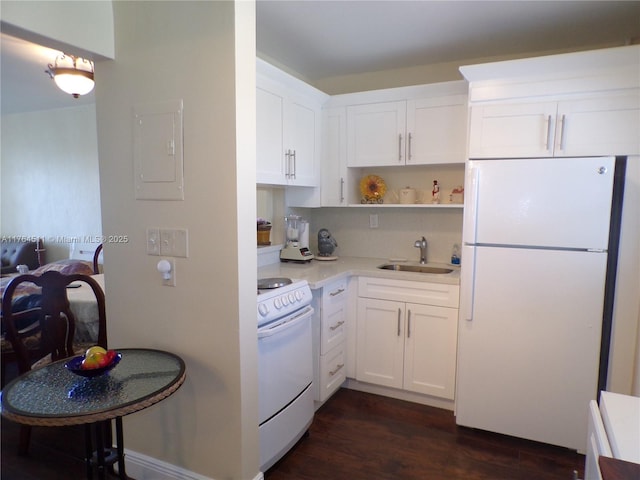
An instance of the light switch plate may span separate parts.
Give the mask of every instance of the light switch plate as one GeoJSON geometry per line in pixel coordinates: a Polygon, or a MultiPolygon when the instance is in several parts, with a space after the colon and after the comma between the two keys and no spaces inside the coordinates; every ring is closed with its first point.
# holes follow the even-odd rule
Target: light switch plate
{"type": "Polygon", "coordinates": [[[174,230],[170,229],[160,229],[160,254],[163,256],[174,256],[174,230]]]}
{"type": "Polygon", "coordinates": [[[147,228],[147,255],[160,255],[160,230],[157,228],[147,228]]]}
{"type": "Polygon", "coordinates": [[[160,255],[175,257],[188,257],[188,233],[187,229],[182,229],[164,228],[159,230],[160,255]]]}

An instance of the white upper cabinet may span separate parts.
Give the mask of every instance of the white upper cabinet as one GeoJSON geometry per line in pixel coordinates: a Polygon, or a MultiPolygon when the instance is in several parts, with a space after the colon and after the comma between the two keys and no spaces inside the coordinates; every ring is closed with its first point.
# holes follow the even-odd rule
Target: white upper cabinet
{"type": "Polygon", "coordinates": [[[622,154],[640,154],[640,95],[636,92],[556,102],[524,103],[474,106],[471,110],[470,149],[469,158],[516,157],[550,157],[622,154]]]}
{"type": "Polygon", "coordinates": [[[469,158],[551,157],[611,155],[640,155],[640,45],[616,48],[461,67],[461,71],[470,82],[470,105],[469,158]]]}
{"type": "Polygon", "coordinates": [[[464,163],[466,156],[467,132],[467,95],[460,95],[426,98],[407,101],[407,134],[406,165],[446,164],[451,163],[464,163]]]}
{"type": "Polygon", "coordinates": [[[505,158],[527,156],[538,157],[551,156],[553,145],[553,129],[556,113],[556,103],[527,104],[487,105],[475,106],[471,108],[470,121],[469,158],[489,158],[494,157],[505,158]]]}
{"type": "Polygon", "coordinates": [[[406,101],[399,101],[352,106],[347,108],[347,155],[349,167],[374,166],[395,166],[405,164],[406,124],[406,101]]]}
{"type": "Polygon", "coordinates": [[[556,121],[554,148],[554,156],[608,155],[615,154],[623,155],[640,154],[640,88],[633,92],[614,95],[608,95],[597,98],[563,101],[558,103],[558,110],[556,121]]]}
{"type": "Polygon", "coordinates": [[[257,63],[256,128],[256,175],[258,184],[309,186],[318,186],[320,181],[321,108],[328,96],[304,83],[266,63],[258,59],[257,63]]]}
{"type": "Polygon", "coordinates": [[[466,94],[452,96],[438,96],[406,100],[355,105],[347,107],[347,158],[349,167],[379,166],[420,165],[454,163],[464,163],[466,151],[467,99],[466,94]]]}
{"type": "Polygon", "coordinates": [[[284,97],[258,87],[256,96],[257,110],[256,124],[257,176],[258,183],[277,184],[286,184],[286,177],[287,173],[284,154],[284,133],[283,129],[284,117],[284,97]]]}
{"type": "Polygon", "coordinates": [[[346,107],[338,107],[334,108],[328,108],[323,111],[323,147],[321,171],[321,206],[341,206],[346,204],[347,196],[347,188],[346,181],[347,177],[346,156],[346,107]]]}

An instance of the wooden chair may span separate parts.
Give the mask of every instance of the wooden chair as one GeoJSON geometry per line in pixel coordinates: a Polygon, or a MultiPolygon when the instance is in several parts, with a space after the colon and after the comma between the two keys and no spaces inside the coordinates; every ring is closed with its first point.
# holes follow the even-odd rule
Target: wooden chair
{"type": "MultiPolygon", "coordinates": [[[[39,276],[27,274],[17,276],[8,283],[2,298],[2,319],[6,332],[6,338],[11,344],[15,353],[20,374],[47,363],[83,353],[87,345],[74,345],[75,317],[71,310],[67,294],[67,285],[78,281],[87,283],[95,294],[98,307],[99,325],[97,344],[107,349],[106,315],[105,310],[105,296],[100,286],[91,276],[79,274],[64,275],[56,271],[48,271],[39,276]],[[28,282],[41,287],[41,299],[40,306],[36,308],[38,321],[29,326],[28,334],[32,339],[34,335],[39,335],[38,353],[42,355],[41,359],[33,364],[34,346],[26,343],[25,327],[20,328],[18,323],[26,314],[12,312],[13,297],[17,287],[28,282]]],[[[27,454],[30,436],[30,427],[22,426],[19,454],[27,454]]]]}
{"type": "MultiPolygon", "coordinates": [[[[16,330],[21,342],[25,345],[31,361],[35,361],[46,355],[41,347],[39,318],[40,306],[13,313],[13,323],[17,326],[16,330]]],[[[1,376],[0,383],[3,389],[6,382],[6,377],[7,365],[18,362],[18,356],[11,343],[3,333],[1,340],[1,376]]],[[[4,319],[0,317],[2,324],[4,326],[4,319]]]]}
{"type": "Polygon", "coordinates": [[[99,264],[99,260],[100,252],[101,254],[103,248],[103,244],[99,244],[94,253],[93,258],[93,266],[94,274],[98,274],[102,272],[100,272],[99,264]]]}

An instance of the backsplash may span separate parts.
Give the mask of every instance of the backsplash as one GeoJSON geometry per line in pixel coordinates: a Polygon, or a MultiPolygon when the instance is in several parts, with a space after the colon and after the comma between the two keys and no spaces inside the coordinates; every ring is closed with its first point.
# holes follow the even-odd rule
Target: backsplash
{"type": "Polygon", "coordinates": [[[453,244],[460,244],[462,239],[463,208],[381,208],[372,207],[346,208],[290,209],[296,213],[301,215],[310,222],[309,246],[313,253],[317,252],[317,233],[320,228],[327,228],[339,244],[335,254],[339,256],[371,257],[384,259],[393,258],[405,258],[410,261],[419,261],[419,250],[414,247],[414,242],[424,236],[428,243],[427,258],[429,262],[446,263],[450,261],[453,244]],[[369,228],[370,215],[378,215],[378,228],[369,228]]]}

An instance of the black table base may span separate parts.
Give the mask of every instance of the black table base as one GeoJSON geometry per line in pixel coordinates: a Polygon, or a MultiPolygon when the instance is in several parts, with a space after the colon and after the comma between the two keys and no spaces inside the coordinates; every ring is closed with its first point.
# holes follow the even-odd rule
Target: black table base
{"type": "Polygon", "coordinates": [[[95,470],[99,480],[105,480],[108,475],[115,476],[122,480],[134,480],[126,474],[124,456],[124,443],[122,417],[115,417],[116,429],[116,449],[106,445],[112,445],[112,434],[110,421],[103,421],[85,425],[85,458],[87,479],[92,480],[95,470]],[[93,447],[92,436],[95,440],[95,451],[93,447]],[[117,463],[117,473],[114,468],[117,463]]]}

